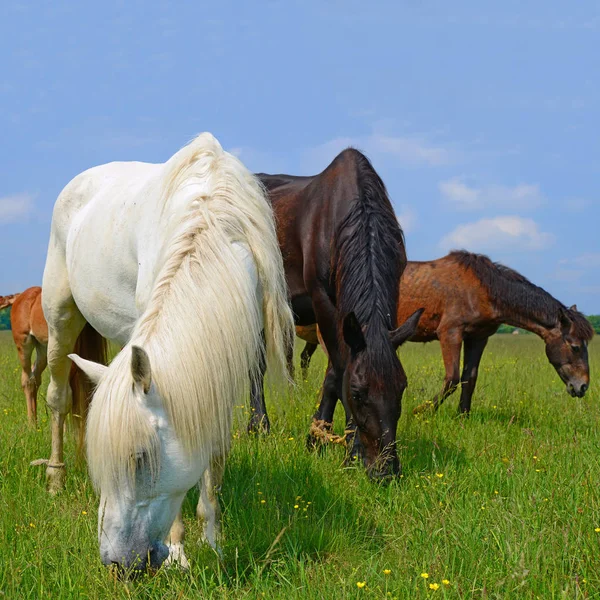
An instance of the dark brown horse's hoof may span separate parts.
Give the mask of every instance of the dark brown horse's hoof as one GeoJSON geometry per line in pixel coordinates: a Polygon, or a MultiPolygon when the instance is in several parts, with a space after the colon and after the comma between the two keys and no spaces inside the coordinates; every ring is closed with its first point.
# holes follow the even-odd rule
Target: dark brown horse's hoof
{"type": "Polygon", "coordinates": [[[427,401],[419,405],[413,409],[413,415],[421,415],[427,413],[435,413],[435,404],[431,401],[427,401]]]}
{"type": "Polygon", "coordinates": [[[322,450],[328,443],[332,441],[334,437],[337,438],[333,433],[333,423],[313,418],[307,438],[306,443],[307,448],[309,451],[322,450]]]}
{"type": "Polygon", "coordinates": [[[253,435],[266,435],[270,434],[270,422],[266,416],[261,419],[252,417],[249,422],[247,428],[248,434],[253,435]]]}

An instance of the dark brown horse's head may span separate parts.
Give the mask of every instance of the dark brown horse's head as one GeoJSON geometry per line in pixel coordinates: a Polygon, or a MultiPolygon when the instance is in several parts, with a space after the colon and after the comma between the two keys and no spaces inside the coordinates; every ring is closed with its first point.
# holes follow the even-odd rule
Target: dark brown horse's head
{"type": "Polygon", "coordinates": [[[369,476],[375,479],[381,479],[400,474],[400,466],[396,448],[396,437],[397,425],[401,411],[401,399],[408,380],[396,353],[397,348],[414,334],[423,309],[419,309],[402,325],[396,330],[389,332],[389,337],[371,347],[354,313],[350,313],[343,319],[343,337],[350,351],[344,375],[342,392],[344,401],[351,411],[362,447],[362,457],[369,476]]]}
{"type": "Polygon", "coordinates": [[[583,397],[589,386],[590,381],[587,344],[593,335],[593,330],[590,324],[584,316],[578,312],[575,305],[567,309],[561,308],[556,326],[550,330],[545,339],[546,345],[546,354],[549,360],[566,386],[567,392],[574,397],[583,397]]]}

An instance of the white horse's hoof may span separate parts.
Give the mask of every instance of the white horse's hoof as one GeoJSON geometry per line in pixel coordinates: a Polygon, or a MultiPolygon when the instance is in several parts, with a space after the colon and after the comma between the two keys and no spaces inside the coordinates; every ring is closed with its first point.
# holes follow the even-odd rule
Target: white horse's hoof
{"type": "Polygon", "coordinates": [[[183,543],[176,543],[168,545],[169,551],[169,555],[165,561],[164,566],[168,568],[173,567],[178,567],[184,570],[189,570],[189,563],[187,558],[184,552],[183,543]]]}

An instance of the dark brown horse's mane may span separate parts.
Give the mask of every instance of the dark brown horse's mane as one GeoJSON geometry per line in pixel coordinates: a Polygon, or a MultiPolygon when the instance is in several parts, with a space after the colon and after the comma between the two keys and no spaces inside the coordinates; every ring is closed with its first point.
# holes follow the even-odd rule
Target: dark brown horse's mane
{"type": "Polygon", "coordinates": [[[541,321],[545,325],[550,327],[555,325],[559,320],[561,311],[564,311],[573,323],[575,335],[579,338],[588,341],[593,337],[594,331],[588,320],[581,312],[568,308],[542,288],[534,284],[518,272],[504,265],[493,261],[487,256],[468,252],[455,250],[448,255],[462,267],[471,270],[501,308],[509,313],[522,312],[541,321]]]}
{"type": "Polygon", "coordinates": [[[398,301],[398,283],[406,264],[406,256],[403,232],[396,217],[384,184],[367,158],[357,150],[349,148],[343,151],[335,160],[351,158],[356,166],[358,193],[347,213],[338,226],[332,247],[332,273],[335,277],[335,284],[339,331],[346,315],[353,311],[362,327],[367,345],[367,351],[373,360],[386,361],[386,356],[391,354],[389,341],[385,350],[384,346],[389,330],[396,328],[398,301]]]}

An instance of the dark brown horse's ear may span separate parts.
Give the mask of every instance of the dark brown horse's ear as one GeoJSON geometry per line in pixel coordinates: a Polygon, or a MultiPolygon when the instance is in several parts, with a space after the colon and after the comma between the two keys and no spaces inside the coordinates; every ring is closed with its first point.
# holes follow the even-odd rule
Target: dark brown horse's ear
{"type": "Polygon", "coordinates": [[[362,351],[366,348],[366,342],[362,330],[354,312],[350,312],[344,317],[343,324],[343,334],[344,340],[349,347],[353,355],[355,355],[362,351]]]}
{"type": "Polygon", "coordinates": [[[395,330],[390,332],[390,340],[394,348],[396,349],[409,339],[415,334],[419,320],[425,308],[421,308],[416,311],[399,327],[395,330]]]}
{"type": "Polygon", "coordinates": [[[561,329],[563,334],[568,334],[572,326],[572,322],[567,313],[562,307],[559,313],[559,321],[561,329]]]}
{"type": "Polygon", "coordinates": [[[569,308],[570,311],[578,312],[578,309],[576,304],[575,304],[570,307],[569,308]]]}

